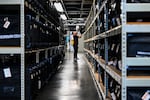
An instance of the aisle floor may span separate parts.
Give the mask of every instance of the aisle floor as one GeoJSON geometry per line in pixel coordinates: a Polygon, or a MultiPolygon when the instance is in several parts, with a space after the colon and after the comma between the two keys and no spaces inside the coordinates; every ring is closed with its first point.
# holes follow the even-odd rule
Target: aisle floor
{"type": "Polygon", "coordinates": [[[94,84],[92,78],[88,69],[88,66],[84,60],[83,54],[81,53],[79,53],[78,58],[79,56],[79,60],[76,62],[73,61],[73,54],[71,53],[67,53],[63,64],[62,67],[55,76],[51,79],[50,80],[48,84],[44,88],[39,95],[36,100],[99,100],[99,97],[94,84]]]}

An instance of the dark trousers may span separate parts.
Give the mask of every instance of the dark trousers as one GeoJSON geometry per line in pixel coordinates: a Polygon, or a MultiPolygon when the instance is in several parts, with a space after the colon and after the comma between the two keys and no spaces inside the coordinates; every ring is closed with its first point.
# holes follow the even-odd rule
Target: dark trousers
{"type": "Polygon", "coordinates": [[[78,49],[78,45],[74,45],[73,48],[74,46],[74,58],[77,58],[78,49]]]}

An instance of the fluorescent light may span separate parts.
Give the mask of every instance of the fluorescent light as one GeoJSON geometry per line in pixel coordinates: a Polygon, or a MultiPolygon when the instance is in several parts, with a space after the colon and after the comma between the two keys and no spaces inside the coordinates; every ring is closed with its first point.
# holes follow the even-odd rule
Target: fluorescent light
{"type": "Polygon", "coordinates": [[[64,20],[68,19],[67,18],[65,14],[61,14],[60,17],[64,20]]]}
{"type": "Polygon", "coordinates": [[[61,3],[59,2],[55,2],[54,5],[57,11],[62,12],[64,11],[61,3]]]}

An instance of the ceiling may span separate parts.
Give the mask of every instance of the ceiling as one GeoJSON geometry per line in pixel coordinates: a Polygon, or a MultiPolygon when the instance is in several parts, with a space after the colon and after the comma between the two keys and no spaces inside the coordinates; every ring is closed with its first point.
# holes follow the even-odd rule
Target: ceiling
{"type": "MultiPolygon", "coordinates": [[[[81,26],[85,24],[85,21],[89,14],[89,12],[91,8],[91,6],[93,2],[93,0],[58,0],[56,1],[60,1],[62,4],[65,11],[64,12],[66,15],[68,19],[65,21],[64,20],[64,24],[66,27],[73,28],[74,30],[74,26],[78,25],[81,26]]],[[[56,0],[53,0],[54,3],[56,0]]]]}
{"type": "Polygon", "coordinates": [[[87,17],[89,12],[91,8],[91,5],[93,1],[91,0],[62,0],[64,4],[66,10],[69,18],[86,18],[87,17]]]}

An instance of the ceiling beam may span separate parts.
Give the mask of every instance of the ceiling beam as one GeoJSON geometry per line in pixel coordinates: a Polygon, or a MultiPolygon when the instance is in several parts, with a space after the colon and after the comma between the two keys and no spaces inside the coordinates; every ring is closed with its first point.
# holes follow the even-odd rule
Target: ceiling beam
{"type": "MultiPolygon", "coordinates": [[[[73,2],[69,1],[71,2],[64,2],[65,5],[78,5],[82,3],[80,2],[73,2]]],[[[89,1],[87,2],[84,1],[85,6],[86,5],[91,4],[93,3],[89,1]]]]}
{"type": "Polygon", "coordinates": [[[63,0],[64,2],[69,1],[69,2],[72,1],[83,1],[81,0],[63,0]]]}
{"type": "Polygon", "coordinates": [[[84,23],[78,23],[76,24],[64,24],[64,26],[78,26],[76,25],[80,26],[84,26],[86,24],[84,23]]]}
{"type": "MultiPolygon", "coordinates": [[[[80,14],[82,13],[79,11],[67,11],[68,15],[73,15],[80,14]]],[[[88,13],[88,11],[83,11],[82,14],[86,15],[85,14],[87,15],[88,13]]]]}
{"type": "MultiPolygon", "coordinates": [[[[81,8],[76,7],[72,6],[68,7],[70,6],[65,7],[69,10],[70,9],[74,9],[81,10],[81,8]]],[[[83,8],[82,11],[90,11],[92,9],[90,8],[83,8]]]]}
{"type": "Polygon", "coordinates": [[[83,11],[84,0],[82,0],[80,11],[80,19],[82,17],[83,11]]]}

